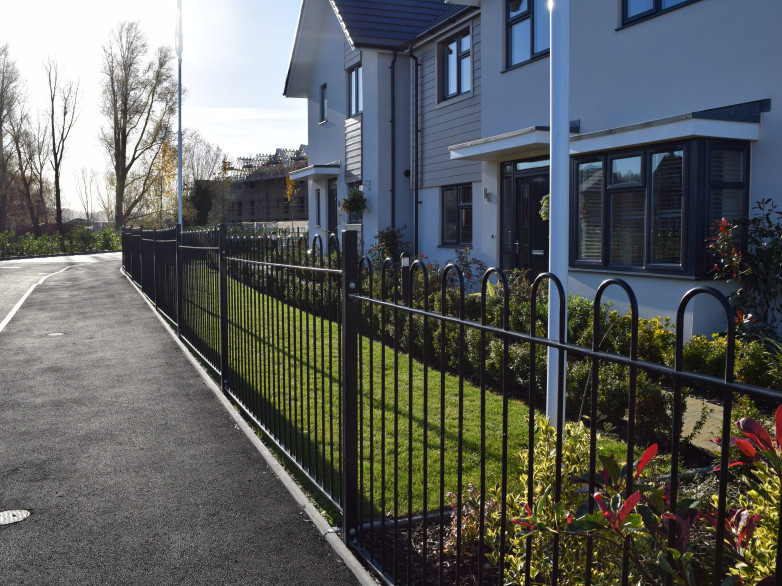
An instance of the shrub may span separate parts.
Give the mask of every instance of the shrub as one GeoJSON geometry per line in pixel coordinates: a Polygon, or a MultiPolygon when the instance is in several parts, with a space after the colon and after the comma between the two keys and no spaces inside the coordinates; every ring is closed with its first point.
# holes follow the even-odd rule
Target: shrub
{"type": "MultiPolygon", "coordinates": [[[[732,583],[758,584],[773,577],[778,544],[777,539],[782,481],[782,404],[775,412],[775,440],[771,439],[771,434],[754,419],[745,417],[735,422],[741,437],[730,438],[731,445],[735,445],[741,453],[741,458],[730,466],[742,465],[746,466],[742,480],[746,490],[739,494],[736,508],[729,510],[729,518],[725,520],[725,546],[728,553],[736,562],[730,570],[730,574],[738,579],[732,583]]],[[[716,514],[709,517],[712,526],[716,527],[716,514]]],[[[714,494],[711,501],[716,510],[717,498],[714,494]]]]}
{"type": "Polygon", "coordinates": [[[709,248],[714,258],[713,272],[716,279],[723,279],[737,283],[741,286],[729,298],[737,314],[737,325],[742,332],[752,336],[776,335],[782,326],[782,213],[770,199],[764,199],[754,205],[755,213],[749,220],[739,223],[723,219],[715,224],[715,233],[709,240],[709,248]]]}
{"type": "MultiPolygon", "coordinates": [[[[483,498],[470,483],[459,528],[454,515],[448,534],[451,554],[457,530],[461,529],[462,547],[469,556],[478,551],[479,511],[485,510],[486,561],[498,568],[501,553],[505,552],[505,584],[524,584],[527,569],[536,584],[551,584],[552,534],[560,535],[559,584],[580,584],[585,574],[585,538],[592,537],[594,563],[591,579],[594,584],[619,584],[623,550],[628,551],[630,583],[651,585],[668,582],[692,586],[713,581],[714,568],[711,548],[700,547],[696,529],[704,522],[713,528],[724,522],[724,547],[730,564],[724,585],[774,583],[782,478],[782,404],[775,413],[775,438],[755,420],[744,417],[735,423],[741,435],[729,440],[742,456],[730,466],[744,465],[743,487],[724,519],[717,519],[717,494],[701,501],[680,494],[675,511],[670,512],[670,487],[658,479],[659,469],[654,461],[659,447],[653,443],[633,465],[633,493],[628,495],[628,470],[609,456],[598,454],[599,465],[595,471],[596,492],[590,497],[581,487],[590,480],[583,463],[589,461],[589,431],[579,423],[566,424],[562,447],[562,488],[560,502],[554,502],[556,430],[543,416],[535,421],[535,448],[532,466],[534,494],[508,494],[506,498],[507,516],[504,520],[499,505],[504,497],[497,486],[483,498]],[[668,542],[670,527],[677,527],[673,544],[668,542]],[[586,505],[592,497],[595,509],[591,514],[586,505]],[[526,555],[530,539],[532,558],[526,555]]],[[[521,485],[527,486],[527,452],[521,454],[521,485]]]]}
{"type": "Polygon", "coordinates": [[[367,249],[367,255],[371,262],[374,271],[380,278],[380,274],[384,260],[390,257],[398,265],[402,254],[410,252],[410,243],[405,239],[404,232],[406,225],[399,228],[394,228],[390,226],[379,231],[375,236],[375,242],[367,249]]]}

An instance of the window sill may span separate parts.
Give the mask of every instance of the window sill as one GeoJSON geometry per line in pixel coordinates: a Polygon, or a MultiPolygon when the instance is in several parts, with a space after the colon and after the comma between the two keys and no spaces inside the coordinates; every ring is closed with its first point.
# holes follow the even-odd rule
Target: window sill
{"type": "Polygon", "coordinates": [[[695,275],[684,271],[674,272],[659,271],[655,272],[641,269],[633,270],[628,269],[626,270],[609,267],[591,267],[574,265],[570,265],[568,270],[573,273],[598,274],[609,275],[619,277],[632,277],[653,278],[657,279],[662,278],[686,281],[712,281],[715,280],[707,275],[695,275]]]}
{"type": "Polygon", "coordinates": [[[542,52],[528,60],[509,66],[502,70],[501,71],[502,74],[518,69],[535,62],[548,58],[550,54],[550,50],[546,50],[542,52]]]}
{"type": "Polygon", "coordinates": [[[450,105],[464,101],[473,97],[473,90],[449,97],[440,99],[440,101],[435,105],[435,109],[446,107],[450,105]]]}

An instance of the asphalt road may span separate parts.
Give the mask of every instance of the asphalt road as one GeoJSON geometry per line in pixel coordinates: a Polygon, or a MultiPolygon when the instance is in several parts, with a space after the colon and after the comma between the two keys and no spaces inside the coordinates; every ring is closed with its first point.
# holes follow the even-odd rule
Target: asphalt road
{"type": "Polygon", "coordinates": [[[0,526],[0,584],[357,584],[357,579],[336,555],[199,375],[162,325],[119,270],[118,254],[0,262],[0,321],[7,321],[0,334],[0,511],[23,509],[32,512],[28,520],[0,526]],[[4,319],[21,298],[47,274],[46,280],[36,286],[10,320],[4,319]]]}

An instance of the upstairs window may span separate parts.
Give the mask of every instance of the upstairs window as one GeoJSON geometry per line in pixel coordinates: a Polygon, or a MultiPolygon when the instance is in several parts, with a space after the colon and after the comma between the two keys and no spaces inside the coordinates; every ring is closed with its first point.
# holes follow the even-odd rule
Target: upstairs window
{"type": "Polygon", "coordinates": [[[348,78],[348,90],[349,116],[351,117],[355,116],[363,111],[363,84],[362,67],[358,66],[350,70],[348,78]]]}
{"type": "Polygon", "coordinates": [[[325,122],[327,119],[327,85],[323,84],[320,88],[320,99],[319,103],[320,107],[320,122],[325,122]]]}
{"type": "Polygon", "coordinates": [[[550,15],[547,4],[547,0],[506,0],[506,67],[512,67],[524,63],[547,53],[550,47],[549,30],[550,15]]]}
{"type": "Polygon", "coordinates": [[[693,3],[698,0],[623,0],[623,10],[622,21],[625,25],[651,17],[675,9],[684,5],[693,3]]]}
{"type": "Polygon", "coordinates": [[[472,83],[471,37],[468,30],[452,38],[442,44],[442,67],[443,71],[442,84],[442,95],[444,99],[450,98],[471,91],[472,83]]]}

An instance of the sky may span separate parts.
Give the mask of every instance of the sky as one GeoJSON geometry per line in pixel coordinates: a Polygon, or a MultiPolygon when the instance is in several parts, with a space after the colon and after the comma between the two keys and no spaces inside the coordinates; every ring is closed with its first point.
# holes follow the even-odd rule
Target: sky
{"type": "MultiPolygon", "coordinates": [[[[299,0],[182,0],[183,39],[182,83],[186,93],[182,109],[182,128],[198,130],[207,141],[220,147],[232,158],[273,152],[278,148],[296,148],[307,141],[305,100],[286,98],[282,95],[300,8],[299,0]]],[[[48,92],[43,64],[48,57],[56,58],[63,79],[78,79],[80,86],[79,116],[67,144],[62,178],[64,206],[81,209],[75,186],[75,176],[82,167],[103,173],[109,163],[108,155],[98,142],[99,129],[105,124],[98,110],[102,48],[114,28],[122,21],[138,21],[152,49],[162,45],[174,46],[177,11],[177,0],[141,0],[119,1],[93,0],[25,0],[5,3],[0,18],[0,44],[8,44],[10,53],[26,83],[30,112],[45,111],[48,92]]]]}

